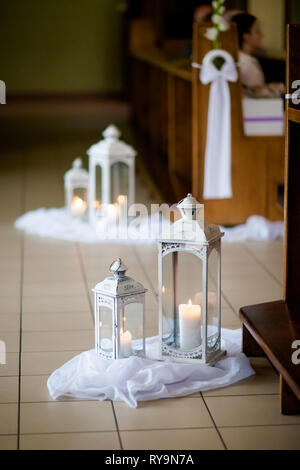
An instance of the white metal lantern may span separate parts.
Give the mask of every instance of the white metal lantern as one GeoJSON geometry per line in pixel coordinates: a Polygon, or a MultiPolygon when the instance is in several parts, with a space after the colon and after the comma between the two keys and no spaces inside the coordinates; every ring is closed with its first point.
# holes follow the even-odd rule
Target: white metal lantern
{"type": "Polygon", "coordinates": [[[95,349],[100,356],[109,359],[115,359],[127,357],[134,355],[145,356],[145,296],[146,290],[141,283],[140,283],[125,275],[127,268],[119,257],[118,259],[111,264],[110,269],[112,275],[96,285],[93,290],[94,294],[95,324],[95,349]]]}
{"type": "Polygon", "coordinates": [[[136,151],[130,146],[119,139],[121,134],[116,126],[110,125],[103,133],[104,139],[93,145],[88,149],[90,182],[89,189],[89,217],[91,221],[95,221],[97,211],[101,205],[106,205],[116,203],[119,196],[127,196],[128,204],[134,204],[135,198],[135,161],[136,151]],[[97,183],[101,184],[100,201],[97,197],[97,183]],[[97,177],[96,170],[98,165],[101,170],[101,176],[97,177]]]}
{"type": "Polygon", "coordinates": [[[82,166],[82,158],[76,158],[73,162],[72,168],[66,172],[64,176],[65,194],[65,203],[67,208],[73,216],[77,216],[82,217],[87,213],[88,201],[88,196],[89,176],[87,171],[82,166]]]}
{"type": "Polygon", "coordinates": [[[161,357],[181,361],[191,362],[196,361],[206,364],[213,364],[226,352],[221,350],[221,239],[224,234],[220,231],[219,227],[200,220],[198,214],[204,207],[190,194],[177,205],[183,218],[174,223],[173,234],[169,239],[162,239],[158,241],[159,250],[158,257],[159,326],[161,357]]]}

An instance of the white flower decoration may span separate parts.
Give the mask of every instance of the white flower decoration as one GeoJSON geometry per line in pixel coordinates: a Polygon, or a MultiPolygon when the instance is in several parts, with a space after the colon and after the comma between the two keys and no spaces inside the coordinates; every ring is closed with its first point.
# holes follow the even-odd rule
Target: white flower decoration
{"type": "Polygon", "coordinates": [[[212,28],[207,28],[206,33],[204,35],[206,38],[212,41],[215,40],[218,34],[218,32],[216,28],[214,27],[210,27],[212,28]]]}
{"type": "Polygon", "coordinates": [[[225,0],[213,0],[212,3],[213,13],[211,19],[214,25],[213,27],[207,29],[205,35],[206,38],[214,42],[214,48],[218,49],[219,45],[218,39],[220,32],[228,30],[230,26],[223,16],[226,9],[224,5],[225,0]]]}
{"type": "Polygon", "coordinates": [[[213,14],[211,18],[213,23],[217,24],[221,24],[220,23],[222,20],[222,16],[218,14],[213,14]]]}
{"type": "Polygon", "coordinates": [[[221,20],[219,24],[219,27],[221,31],[225,31],[228,30],[230,26],[228,22],[222,17],[221,16],[221,20]]]}

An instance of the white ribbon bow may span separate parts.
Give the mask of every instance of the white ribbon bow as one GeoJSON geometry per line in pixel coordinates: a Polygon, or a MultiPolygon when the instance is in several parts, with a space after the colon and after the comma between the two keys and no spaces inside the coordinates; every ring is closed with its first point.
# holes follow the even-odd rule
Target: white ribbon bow
{"type": "Polygon", "coordinates": [[[237,81],[238,75],[233,57],[226,51],[220,49],[211,51],[204,56],[200,74],[200,81],[205,84],[211,83],[209,99],[205,159],[204,182],[203,199],[220,199],[232,197],[231,174],[231,112],[230,93],[228,81],[234,82],[237,81]],[[219,57],[223,58],[224,62],[220,70],[215,67],[213,60],[219,57]]]}

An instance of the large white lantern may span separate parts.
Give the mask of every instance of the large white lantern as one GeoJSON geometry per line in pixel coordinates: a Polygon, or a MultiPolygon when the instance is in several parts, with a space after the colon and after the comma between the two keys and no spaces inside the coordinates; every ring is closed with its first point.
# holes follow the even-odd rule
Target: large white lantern
{"type": "Polygon", "coordinates": [[[206,364],[214,364],[225,352],[221,350],[221,239],[223,235],[218,226],[210,224],[199,217],[199,213],[203,210],[203,206],[189,193],[177,206],[183,217],[174,223],[172,236],[158,241],[159,252],[158,259],[159,328],[161,358],[189,362],[196,361],[206,364]]]}
{"type": "Polygon", "coordinates": [[[141,283],[140,283],[125,275],[127,268],[119,257],[118,259],[111,264],[110,269],[112,275],[96,285],[93,290],[94,294],[95,326],[95,347],[96,351],[102,358],[113,359],[125,358],[134,355],[145,356],[145,296],[146,290],[141,283]]]}
{"type": "Polygon", "coordinates": [[[101,210],[101,206],[117,203],[120,195],[122,199],[126,195],[129,206],[135,202],[135,161],[136,151],[130,146],[119,139],[121,134],[116,126],[110,125],[103,133],[104,139],[93,145],[87,151],[89,158],[89,174],[90,178],[89,191],[89,217],[91,222],[96,221],[97,211],[101,210]],[[96,168],[101,168],[101,175],[97,176],[96,168]],[[100,184],[100,194],[97,190],[100,184]]]}
{"type": "Polygon", "coordinates": [[[72,215],[77,217],[81,217],[87,214],[88,200],[88,196],[89,176],[87,171],[82,166],[82,158],[76,158],[73,162],[72,168],[66,172],[64,176],[65,196],[65,204],[68,210],[72,215]]]}

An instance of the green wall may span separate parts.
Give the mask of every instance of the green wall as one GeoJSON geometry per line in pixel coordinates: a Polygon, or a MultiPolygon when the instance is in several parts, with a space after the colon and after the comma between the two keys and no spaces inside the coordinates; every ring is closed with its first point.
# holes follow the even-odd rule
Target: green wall
{"type": "Polygon", "coordinates": [[[92,93],[117,92],[122,90],[122,16],[117,10],[118,0],[0,0],[0,79],[6,81],[7,93],[92,93]]]}

